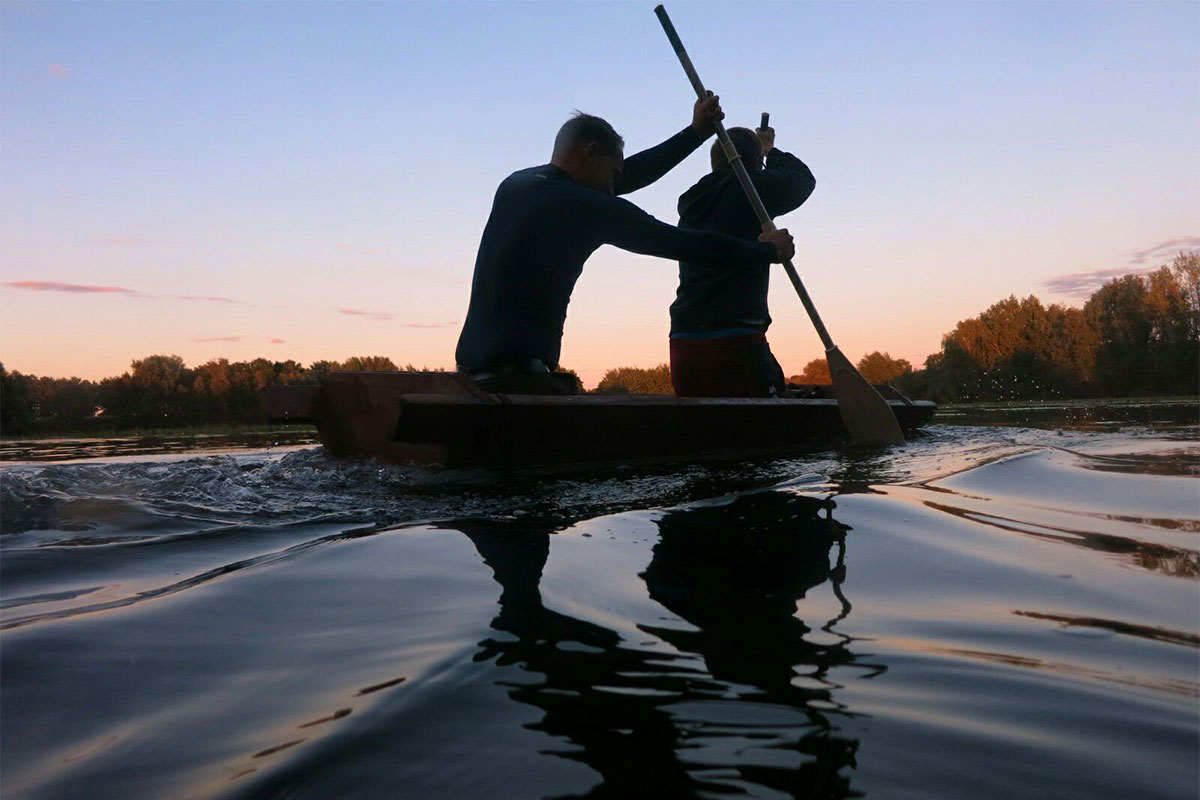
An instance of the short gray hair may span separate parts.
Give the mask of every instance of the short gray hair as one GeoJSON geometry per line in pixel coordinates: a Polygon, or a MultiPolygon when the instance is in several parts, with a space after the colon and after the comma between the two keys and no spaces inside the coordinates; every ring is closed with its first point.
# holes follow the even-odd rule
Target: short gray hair
{"type": "Polygon", "coordinates": [[[564,154],[569,149],[577,144],[596,143],[609,155],[616,156],[623,152],[624,140],[607,121],[599,117],[576,111],[574,115],[560,127],[554,143],[554,155],[564,154]]]}

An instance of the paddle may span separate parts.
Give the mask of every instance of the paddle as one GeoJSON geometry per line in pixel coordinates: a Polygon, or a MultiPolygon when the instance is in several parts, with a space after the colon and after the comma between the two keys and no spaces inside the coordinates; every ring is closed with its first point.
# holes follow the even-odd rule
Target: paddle
{"type": "MultiPolygon", "coordinates": [[[[841,352],[833,342],[792,263],[788,259],[783,265],[824,346],[840,414],[844,424],[853,439],[869,444],[893,444],[905,441],[901,427],[887,402],[841,352]]],[[[774,231],[775,227],[722,123],[715,119],[714,124],[718,138],[733,170],[757,215],[764,232],[774,231]]],[[[660,3],[654,10],[700,100],[707,97],[706,91],[664,7],[660,3]]],[[[765,128],[769,117],[764,113],[761,126],[765,128]]]]}

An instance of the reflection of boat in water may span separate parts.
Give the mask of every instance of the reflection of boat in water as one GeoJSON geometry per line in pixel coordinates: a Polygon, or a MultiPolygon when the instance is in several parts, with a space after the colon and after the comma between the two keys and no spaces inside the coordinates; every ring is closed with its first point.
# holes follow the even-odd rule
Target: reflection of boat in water
{"type": "MultiPolygon", "coordinates": [[[[846,436],[831,387],[808,386],[780,399],[711,398],[679,398],[661,395],[529,395],[488,393],[460,374],[424,372],[346,372],[324,375],[319,386],[270,387],[261,391],[265,414],[271,421],[316,423],[324,448],[334,456],[462,466],[481,465],[504,468],[641,462],[689,458],[787,454],[813,442],[836,440],[846,436]]],[[[928,422],[937,407],[930,401],[910,401],[888,386],[879,387],[904,429],[915,429],[928,422]]]]}
{"type": "Polygon", "coordinates": [[[655,641],[630,642],[606,627],[545,608],[537,585],[549,552],[549,527],[489,523],[453,524],[471,538],[503,589],[492,628],[510,635],[483,640],[476,659],[517,665],[542,679],[507,686],[510,698],[543,710],[544,716],[529,727],[571,743],[554,754],[585,763],[605,780],[587,796],[642,794],[669,798],[744,791],[756,786],[804,797],[853,797],[842,768],[854,766],[857,741],[839,735],[833,719],[843,714],[826,673],[844,665],[878,672],[882,667],[858,663],[847,638],[832,629],[850,610],[837,587],[844,573],[842,527],[829,516],[827,502],[785,493],[767,492],[741,496],[730,504],[668,511],[658,522],[661,534],[649,566],[641,574],[652,598],[687,624],[682,627],[659,618],[637,625],[655,641]],[[842,613],[824,626],[826,645],[806,640],[812,630],[795,616],[799,599],[826,580],[833,580],[842,613]],[[837,564],[830,566],[830,549],[838,546],[837,564]]]}

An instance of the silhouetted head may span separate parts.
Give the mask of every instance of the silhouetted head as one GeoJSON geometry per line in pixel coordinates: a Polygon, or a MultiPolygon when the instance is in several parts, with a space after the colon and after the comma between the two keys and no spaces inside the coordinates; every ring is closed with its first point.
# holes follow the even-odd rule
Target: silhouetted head
{"type": "Polygon", "coordinates": [[[551,163],[563,169],[575,180],[580,183],[610,195],[614,193],[614,186],[623,169],[623,139],[605,119],[577,111],[560,129],[556,137],[551,163]]]}
{"type": "MultiPolygon", "coordinates": [[[[728,128],[729,136],[748,171],[762,169],[763,163],[762,145],[757,134],[749,129],[740,127],[728,128]]],[[[710,152],[712,168],[713,172],[730,168],[726,155],[718,138],[713,145],[710,152]]]]}

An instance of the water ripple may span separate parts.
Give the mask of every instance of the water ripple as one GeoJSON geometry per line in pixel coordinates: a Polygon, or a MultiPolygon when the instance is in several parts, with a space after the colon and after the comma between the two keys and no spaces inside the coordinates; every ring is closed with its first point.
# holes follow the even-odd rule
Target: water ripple
{"type": "Polygon", "coordinates": [[[1199,780],[1196,654],[1200,649],[1198,444],[1192,428],[1134,420],[1120,431],[1093,416],[1082,426],[936,425],[899,448],[819,448],[785,459],[549,475],[511,475],[341,462],[314,449],[0,467],[0,729],[5,797],[448,797],[749,796],[1007,798],[1036,787],[1044,797],[1189,797],[1199,780]]]}

